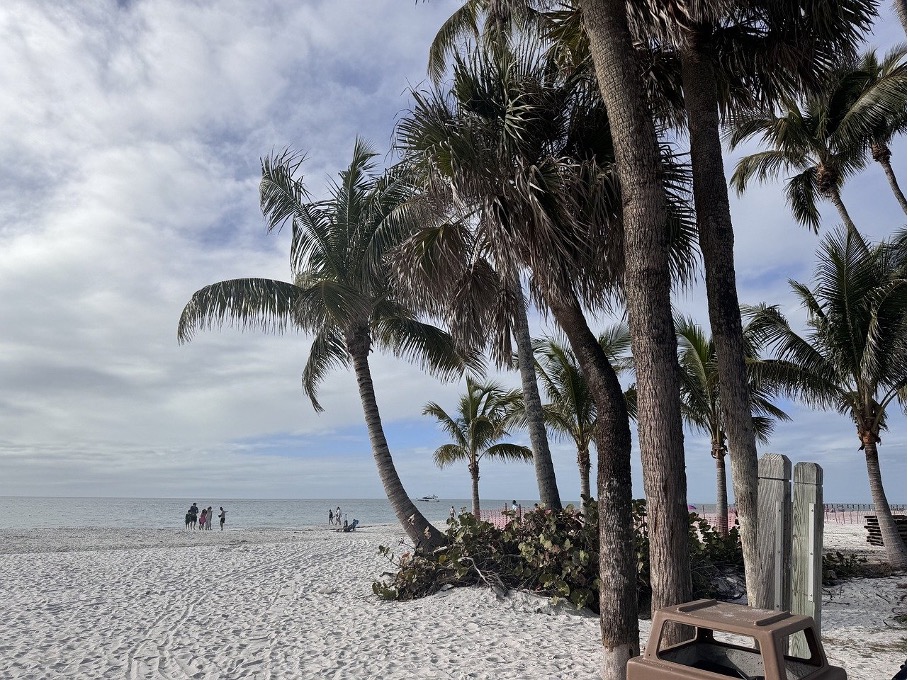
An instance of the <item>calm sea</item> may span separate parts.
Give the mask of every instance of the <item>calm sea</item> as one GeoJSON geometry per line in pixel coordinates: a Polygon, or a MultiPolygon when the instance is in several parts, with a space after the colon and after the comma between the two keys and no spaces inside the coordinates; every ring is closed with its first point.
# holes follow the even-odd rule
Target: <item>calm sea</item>
{"type": "MultiPolygon", "coordinates": [[[[386,499],[320,499],[296,500],[176,498],[142,498],[0,497],[0,529],[57,528],[63,527],[154,528],[183,527],[185,514],[192,502],[196,501],[200,509],[212,505],[216,518],[220,505],[227,509],[227,527],[250,529],[271,528],[287,529],[321,525],[327,526],[328,510],[339,506],[349,521],[357,518],[362,525],[393,524],[398,522],[386,499]]],[[[414,502],[430,522],[442,522],[447,518],[452,505],[458,509],[472,505],[468,499],[440,499],[436,502],[414,502]]],[[[503,509],[510,501],[492,499],[482,501],[482,509],[503,509]]]]}

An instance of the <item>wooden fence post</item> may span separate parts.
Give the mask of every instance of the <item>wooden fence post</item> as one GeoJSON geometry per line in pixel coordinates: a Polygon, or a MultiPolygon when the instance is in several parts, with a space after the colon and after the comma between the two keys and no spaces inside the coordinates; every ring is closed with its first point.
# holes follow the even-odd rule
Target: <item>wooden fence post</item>
{"type": "Polygon", "coordinates": [[[791,482],[792,466],[789,458],[779,454],[766,454],[758,460],[758,542],[760,557],[755,604],[760,609],[789,610],[791,605],[791,482]]]}
{"type": "MultiPolygon", "coordinates": [[[[815,619],[817,633],[821,631],[822,594],[823,500],[822,484],[823,480],[822,468],[816,463],[797,463],[794,467],[793,512],[792,586],[791,609],[793,613],[809,615],[815,619]]],[[[802,635],[791,639],[791,654],[800,657],[808,657],[810,653],[802,635]]]]}

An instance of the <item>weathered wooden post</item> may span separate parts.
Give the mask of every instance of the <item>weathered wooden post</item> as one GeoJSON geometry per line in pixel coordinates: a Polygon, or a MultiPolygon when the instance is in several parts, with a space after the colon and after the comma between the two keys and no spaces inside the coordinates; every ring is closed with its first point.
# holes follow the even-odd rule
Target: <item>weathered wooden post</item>
{"type": "MultiPolygon", "coordinates": [[[[823,480],[822,468],[816,463],[797,463],[794,467],[792,577],[791,612],[812,616],[816,623],[816,630],[821,632],[822,576],[822,554],[824,521],[822,484],[823,480]]],[[[791,655],[803,658],[810,656],[804,636],[795,636],[791,641],[791,655]]]]}
{"type": "Polygon", "coordinates": [[[760,559],[757,583],[758,591],[755,598],[756,607],[764,609],[789,610],[791,606],[791,547],[792,539],[791,516],[791,484],[792,466],[789,457],[778,454],[766,454],[758,460],[758,542],[760,559]]]}

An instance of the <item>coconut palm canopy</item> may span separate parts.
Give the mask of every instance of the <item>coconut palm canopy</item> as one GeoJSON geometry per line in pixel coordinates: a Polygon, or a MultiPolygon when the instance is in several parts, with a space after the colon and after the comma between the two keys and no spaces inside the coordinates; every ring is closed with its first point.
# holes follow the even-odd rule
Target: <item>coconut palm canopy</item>
{"type": "Polygon", "coordinates": [[[331,198],[313,203],[299,173],[301,159],[289,151],[262,160],[261,206],[270,230],[277,230],[289,223],[293,230],[290,257],[294,283],[262,279],[239,279],[212,284],[196,292],[184,309],[178,325],[178,336],[183,343],[189,341],[196,330],[232,324],[241,328],[280,332],[294,326],[314,336],[303,375],[303,387],[316,410],[321,410],[316,390],[332,368],[352,366],[357,377],[363,409],[379,474],[395,513],[415,543],[441,544],[441,534],[424,518],[406,494],[394,466],[379,415],[368,360],[374,346],[416,362],[427,371],[442,377],[459,376],[467,365],[480,366],[478,358],[459,355],[449,334],[423,321],[396,300],[386,261],[398,230],[391,214],[410,196],[407,185],[391,176],[375,174],[374,152],[364,141],[356,140],[351,163],[339,176],[339,180],[329,187],[331,198]]]}
{"type": "Polygon", "coordinates": [[[802,336],[792,328],[777,307],[762,305],[749,310],[755,332],[775,353],[778,360],[767,362],[771,370],[786,377],[789,393],[817,408],[837,411],[853,421],[860,447],[866,459],[871,492],[879,517],[891,565],[902,565],[905,560],[905,544],[898,536],[884,490],[877,449],[881,442],[880,434],[887,428],[887,416],[897,407],[904,413],[906,404],[906,354],[908,350],[906,315],[906,235],[904,229],[888,240],[875,244],[868,243],[856,231],[841,229],[825,238],[819,253],[812,286],[791,280],[791,287],[808,313],[807,333],[802,336]]]}

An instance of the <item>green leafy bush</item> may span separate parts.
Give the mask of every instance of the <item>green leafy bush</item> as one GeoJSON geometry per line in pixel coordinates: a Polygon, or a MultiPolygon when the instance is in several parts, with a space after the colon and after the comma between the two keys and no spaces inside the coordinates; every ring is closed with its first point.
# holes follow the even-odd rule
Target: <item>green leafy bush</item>
{"type": "Polygon", "coordinates": [[[823,585],[834,585],[839,579],[867,575],[868,570],[867,565],[868,560],[862,556],[835,551],[823,554],[823,585]]]}
{"type": "MultiPolygon", "coordinates": [[[[382,598],[404,600],[417,598],[451,587],[484,583],[500,592],[521,589],[571,602],[575,607],[598,611],[599,563],[598,513],[596,501],[585,499],[582,511],[570,506],[560,511],[540,509],[525,513],[521,520],[513,519],[502,530],[467,513],[448,521],[447,545],[430,553],[406,553],[397,557],[389,547],[379,548],[396,570],[385,574],[391,579],[373,583],[373,591],[382,598]]],[[[720,595],[712,585],[722,570],[743,570],[743,561],[737,529],[732,529],[727,537],[723,537],[705,520],[691,513],[690,545],[695,597],[720,595]]],[[[650,595],[649,542],[645,501],[637,500],[633,506],[639,599],[645,609],[650,595]]]]}

